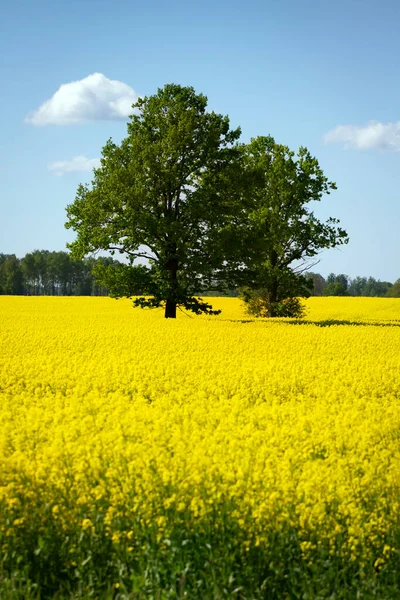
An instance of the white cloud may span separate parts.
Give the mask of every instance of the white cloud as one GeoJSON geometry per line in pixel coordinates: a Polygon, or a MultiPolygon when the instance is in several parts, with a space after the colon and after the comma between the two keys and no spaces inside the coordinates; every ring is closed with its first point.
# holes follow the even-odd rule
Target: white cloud
{"type": "Polygon", "coordinates": [[[25,121],[34,125],[65,125],[100,120],[114,120],[125,119],[133,112],[131,106],[138,98],[137,93],[128,85],[120,81],[109,79],[100,73],[94,73],[82,79],[62,85],[49,100],[45,101],[38,109],[28,114],[25,121]]]}
{"type": "Polygon", "coordinates": [[[59,161],[53,162],[48,164],[48,169],[56,175],[60,176],[67,173],[76,172],[89,172],[93,170],[93,168],[98,168],[100,165],[100,158],[96,158],[90,159],[82,155],[74,157],[71,161],[59,161]]]}
{"type": "Polygon", "coordinates": [[[383,151],[400,152],[400,122],[384,124],[377,121],[370,121],[366,126],[340,125],[325,134],[324,141],[326,144],[337,143],[343,143],[345,148],[354,148],[360,150],[376,149],[383,151]]]}

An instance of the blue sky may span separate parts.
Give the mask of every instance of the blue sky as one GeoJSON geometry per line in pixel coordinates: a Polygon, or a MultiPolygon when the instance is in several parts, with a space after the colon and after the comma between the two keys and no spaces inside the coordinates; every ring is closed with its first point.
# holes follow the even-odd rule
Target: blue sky
{"type": "Polygon", "coordinates": [[[138,95],[150,95],[169,81],[191,86],[208,96],[210,109],[229,115],[232,127],[241,126],[243,142],[258,135],[270,135],[293,149],[306,145],[318,159],[327,176],[338,184],[338,190],[321,201],[314,211],[321,218],[336,216],[351,237],[348,246],[323,252],[314,270],[326,275],[330,272],[367,276],[393,281],[400,277],[400,41],[398,30],[400,7],[398,0],[303,0],[204,1],[200,3],[178,1],[78,0],[38,1],[3,0],[0,23],[0,111],[2,142],[0,149],[0,251],[21,256],[35,249],[61,250],[75,234],[64,229],[66,205],[72,202],[79,182],[91,181],[91,169],[109,136],[118,142],[126,135],[127,106],[138,95]]]}

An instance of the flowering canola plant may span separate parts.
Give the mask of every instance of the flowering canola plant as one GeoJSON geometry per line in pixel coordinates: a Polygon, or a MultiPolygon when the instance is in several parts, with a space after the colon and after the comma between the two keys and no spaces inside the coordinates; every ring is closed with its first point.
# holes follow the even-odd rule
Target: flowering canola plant
{"type": "Polygon", "coordinates": [[[256,320],[247,316],[239,299],[214,298],[211,303],[223,312],[217,317],[192,317],[180,312],[176,320],[163,320],[161,310],[133,310],[131,301],[102,298],[0,297],[0,541],[5,562],[11,566],[20,552],[24,564],[44,556],[47,547],[50,556],[58,555],[64,570],[77,569],[80,577],[90,566],[90,557],[106,552],[140,559],[148,541],[167,552],[177,530],[209,532],[210,540],[234,527],[236,542],[246,554],[273,547],[279,535],[295,547],[299,560],[310,569],[320,560],[373,569],[377,574],[398,555],[400,462],[400,299],[312,298],[306,302],[308,312],[303,322],[282,319],[256,320]]]}

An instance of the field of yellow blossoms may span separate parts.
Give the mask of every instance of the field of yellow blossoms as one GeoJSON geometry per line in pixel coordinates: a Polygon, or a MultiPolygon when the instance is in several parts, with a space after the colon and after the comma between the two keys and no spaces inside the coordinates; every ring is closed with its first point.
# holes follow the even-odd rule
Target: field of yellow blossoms
{"type": "Polygon", "coordinates": [[[239,299],[214,298],[211,303],[223,312],[217,317],[196,317],[179,311],[177,320],[164,320],[162,310],[132,309],[132,301],[106,298],[0,297],[0,598],[303,598],[400,598],[400,299],[338,298],[312,298],[306,301],[307,315],[303,320],[255,320],[246,315],[239,299]]]}

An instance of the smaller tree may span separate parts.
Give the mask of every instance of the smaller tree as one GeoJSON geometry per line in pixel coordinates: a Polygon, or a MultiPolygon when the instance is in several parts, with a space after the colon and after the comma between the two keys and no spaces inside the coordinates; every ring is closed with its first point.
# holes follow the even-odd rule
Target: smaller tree
{"type": "Polygon", "coordinates": [[[306,312],[306,308],[300,297],[308,297],[306,292],[302,291],[298,297],[290,296],[278,302],[272,307],[270,303],[270,297],[268,289],[252,290],[249,288],[241,288],[240,298],[246,303],[246,307],[248,314],[258,317],[286,317],[301,318],[305,316],[306,312]]]}
{"type": "Polygon", "coordinates": [[[306,148],[300,147],[296,156],[288,147],[278,144],[271,136],[255,138],[247,145],[243,145],[244,169],[253,173],[251,192],[250,210],[243,213],[242,248],[246,248],[245,268],[240,274],[246,278],[246,291],[243,297],[248,304],[257,298],[256,305],[262,299],[265,314],[269,316],[300,316],[302,306],[293,298],[310,296],[312,286],[302,273],[312,266],[312,260],[321,250],[348,243],[347,233],[338,226],[338,219],[330,218],[324,223],[317,219],[310,207],[310,203],[320,201],[324,195],[336,189],[336,185],[325,176],[317,161],[306,148]]]}

